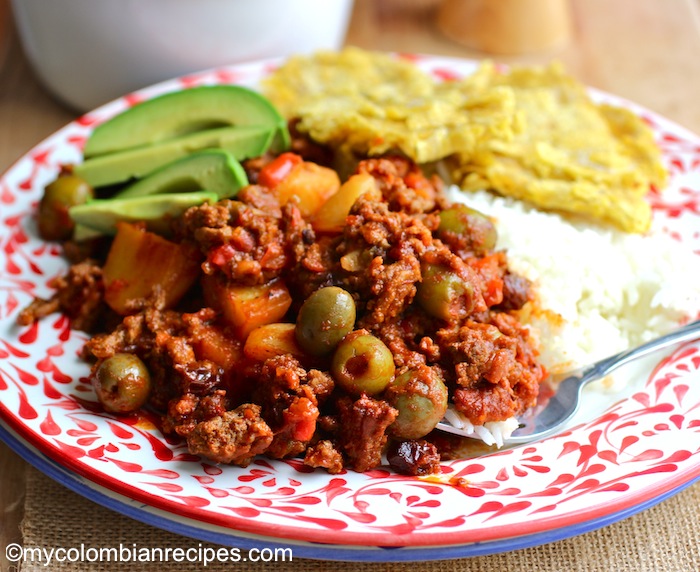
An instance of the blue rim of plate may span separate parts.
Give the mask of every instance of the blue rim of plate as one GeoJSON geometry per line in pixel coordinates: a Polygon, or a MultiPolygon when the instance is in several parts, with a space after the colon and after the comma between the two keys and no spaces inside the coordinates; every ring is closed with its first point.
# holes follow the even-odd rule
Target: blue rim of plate
{"type": "Polygon", "coordinates": [[[0,438],[11,450],[45,475],[74,492],[99,505],[145,524],[196,540],[245,549],[291,549],[293,557],[306,559],[364,562],[410,562],[444,560],[490,555],[534,547],[563,540],[599,529],[628,518],[660,503],[700,481],[700,477],[688,481],[677,487],[641,503],[617,512],[579,524],[519,537],[508,538],[496,541],[446,546],[433,546],[426,548],[396,547],[368,547],[350,548],[338,545],[314,543],[304,544],[277,542],[271,542],[266,538],[249,538],[236,535],[234,531],[223,533],[197,526],[195,521],[189,519],[177,520],[177,515],[169,518],[148,510],[143,504],[116,493],[104,494],[101,486],[94,483],[90,486],[77,475],[68,471],[35,449],[16,434],[0,418],[0,438]]]}

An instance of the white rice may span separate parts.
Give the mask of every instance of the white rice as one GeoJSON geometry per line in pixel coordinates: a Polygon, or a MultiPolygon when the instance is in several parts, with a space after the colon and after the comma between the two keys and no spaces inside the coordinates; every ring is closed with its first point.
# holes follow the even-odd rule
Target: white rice
{"type": "Polygon", "coordinates": [[[462,435],[483,441],[488,446],[494,445],[499,448],[503,446],[505,440],[518,428],[519,424],[517,419],[513,417],[501,422],[487,422],[483,425],[475,425],[468,420],[462,413],[450,406],[443,419],[451,425],[461,430],[462,435]]]}
{"type": "MultiPolygon", "coordinates": [[[[678,326],[680,320],[700,314],[700,281],[690,279],[689,269],[698,267],[699,257],[667,234],[655,229],[644,235],[631,234],[586,222],[570,221],[557,214],[539,211],[517,200],[495,196],[484,191],[466,194],[456,186],[448,189],[448,197],[455,202],[462,202],[492,217],[498,229],[498,249],[506,249],[510,268],[533,282],[541,310],[524,317],[538,343],[542,363],[552,372],[563,371],[598,360],[661,335],[678,326]]],[[[456,412],[449,413],[451,423],[456,425],[467,420],[456,412]]],[[[514,431],[504,425],[496,443],[514,431]]],[[[474,436],[486,441],[475,427],[474,436]]]]}

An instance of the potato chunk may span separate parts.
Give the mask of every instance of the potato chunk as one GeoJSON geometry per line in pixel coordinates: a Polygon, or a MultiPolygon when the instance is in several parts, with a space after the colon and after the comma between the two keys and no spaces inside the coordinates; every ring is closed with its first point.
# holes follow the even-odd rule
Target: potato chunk
{"type": "Polygon", "coordinates": [[[110,249],[103,271],[105,286],[105,301],[117,314],[126,315],[138,311],[144,304],[147,299],[159,296],[165,307],[174,307],[197,279],[200,272],[200,259],[198,251],[194,246],[172,242],[135,224],[120,222],[117,225],[117,233],[110,249]]]}

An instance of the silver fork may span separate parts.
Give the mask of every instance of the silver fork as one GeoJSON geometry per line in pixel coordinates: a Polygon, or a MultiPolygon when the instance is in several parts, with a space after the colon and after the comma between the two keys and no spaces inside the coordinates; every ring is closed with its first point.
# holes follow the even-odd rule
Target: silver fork
{"type": "MultiPolygon", "coordinates": [[[[549,384],[555,392],[544,404],[535,407],[519,419],[520,427],[504,440],[504,445],[516,445],[538,440],[557,433],[575,414],[579,408],[582,389],[591,382],[605,377],[621,366],[651,353],[675,344],[700,338],[700,319],[662,336],[634,348],[627,350],[594,363],[565,373],[550,376],[543,384],[549,384]]],[[[473,436],[443,420],[437,424],[436,429],[463,436],[473,436]]]]}

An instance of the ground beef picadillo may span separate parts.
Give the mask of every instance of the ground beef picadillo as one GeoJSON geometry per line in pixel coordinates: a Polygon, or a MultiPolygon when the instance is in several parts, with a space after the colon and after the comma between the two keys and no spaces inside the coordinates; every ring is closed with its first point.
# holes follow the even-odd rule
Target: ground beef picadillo
{"type": "MultiPolygon", "coordinates": [[[[293,325],[302,302],[320,287],[337,286],[352,294],[357,310],[355,329],[362,329],[381,339],[392,352],[397,376],[413,368],[428,366],[443,378],[453,406],[475,424],[505,420],[534,405],[544,372],[526,331],[515,314],[532,297],[528,281],[508,270],[506,254],[487,245],[487,232],[478,223],[458,234],[440,228],[440,211],[449,207],[438,178],[426,178],[417,166],[400,156],[361,161],[356,172],[373,176],[377,186],[354,201],[342,232],[319,234],[293,200],[281,205],[273,189],[256,183],[242,190],[236,198],[191,208],[175,222],[173,240],[195,244],[202,256],[201,278],[253,288],[277,281],[288,289],[293,302],[280,322],[293,325]],[[465,300],[455,300],[446,316],[436,317],[415,300],[428,265],[449,270],[470,294],[465,300]]],[[[161,415],[164,434],[185,440],[191,452],[216,462],[247,466],[258,454],[274,458],[298,458],[306,465],[337,473],[347,469],[366,471],[381,464],[384,453],[395,470],[408,474],[429,474],[439,470],[441,440],[428,434],[419,439],[396,439],[390,430],[400,411],[379,395],[353,395],[343,391],[330,372],[330,357],[285,352],[253,358],[242,349],[246,341],[226,324],[219,310],[205,304],[198,284],[178,307],[166,308],[157,294],[137,306],[139,311],[118,319],[115,326],[92,336],[83,352],[95,367],[115,353],[128,352],[139,356],[147,365],[154,382],[148,406],[161,415]],[[221,360],[202,349],[215,334],[228,343],[221,360]]],[[[104,313],[100,265],[87,260],[76,265],[55,285],[60,289],[52,301],[37,301],[21,315],[25,323],[56,309],[67,311],[75,327],[95,331],[94,317],[104,313]]],[[[270,158],[260,158],[247,164],[252,182],[270,158]]]]}

